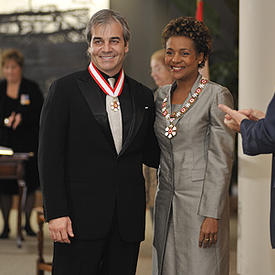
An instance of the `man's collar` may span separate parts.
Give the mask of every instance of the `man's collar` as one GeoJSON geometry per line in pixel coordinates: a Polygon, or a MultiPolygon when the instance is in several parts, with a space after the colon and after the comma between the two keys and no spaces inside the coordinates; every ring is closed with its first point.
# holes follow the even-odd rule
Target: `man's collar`
{"type": "Polygon", "coordinates": [[[111,77],[106,74],[97,68],[97,69],[104,79],[108,81],[108,78],[115,78],[116,82],[117,81],[120,75],[121,71],[121,70],[116,74],[115,75],[111,77]]]}

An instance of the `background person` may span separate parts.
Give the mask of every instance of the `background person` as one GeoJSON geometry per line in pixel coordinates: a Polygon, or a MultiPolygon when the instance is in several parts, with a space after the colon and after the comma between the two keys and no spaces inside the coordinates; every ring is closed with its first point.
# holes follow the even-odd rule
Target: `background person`
{"type": "Polygon", "coordinates": [[[274,95],[267,109],[266,115],[261,111],[252,109],[236,111],[222,104],[219,105],[219,108],[227,114],[224,121],[227,126],[233,130],[240,132],[242,137],[242,145],[244,153],[251,156],[261,154],[267,154],[272,153],[272,169],[271,192],[271,201],[270,222],[270,226],[271,242],[272,248],[275,248],[275,95],[274,95]]]}
{"type": "MultiPolygon", "coordinates": [[[[28,160],[25,166],[25,179],[27,187],[27,197],[25,207],[25,215],[26,219],[25,228],[27,235],[33,236],[35,234],[30,225],[30,217],[35,201],[35,192],[39,186],[37,163],[38,135],[40,113],[43,102],[43,96],[38,85],[34,82],[23,77],[22,73],[24,58],[21,52],[15,49],[8,49],[3,52],[1,61],[1,65],[4,78],[0,83],[0,145],[10,147],[16,152],[33,152],[35,155],[28,160]]],[[[0,236],[0,238],[8,238],[10,230],[9,225],[9,216],[12,204],[12,195],[18,193],[18,186],[16,180],[0,180],[0,205],[4,219],[4,228],[0,236]]]]}
{"type": "Polygon", "coordinates": [[[169,22],[163,30],[162,37],[166,53],[165,62],[169,67],[175,80],[174,84],[160,88],[157,92],[156,107],[156,117],[154,127],[161,151],[159,181],[155,204],[155,220],[153,248],[153,275],[176,275],[180,274],[197,275],[201,274],[216,275],[224,275],[229,274],[229,198],[228,189],[230,181],[233,158],[234,139],[233,134],[223,123],[223,114],[218,107],[219,102],[233,107],[233,99],[227,88],[202,78],[198,71],[204,65],[211,48],[211,39],[207,26],[191,17],[180,17],[169,22]]]}
{"type": "Polygon", "coordinates": [[[151,76],[154,80],[155,83],[158,88],[172,83],[173,82],[173,78],[171,72],[165,63],[165,49],[161,49],[156,51],[152,54],[150,61],[151,72],[151,76]]]}

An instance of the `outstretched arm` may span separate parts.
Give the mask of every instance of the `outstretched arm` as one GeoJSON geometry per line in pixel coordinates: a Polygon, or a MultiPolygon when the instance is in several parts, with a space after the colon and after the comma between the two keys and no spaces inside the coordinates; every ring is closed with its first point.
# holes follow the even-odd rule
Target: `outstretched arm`
{"type": "Polygon", "coordinates": [[[254,155],[266,153],[273,153],[275,146],[275,95],[269,104],[266,115],[264,117],[264,113],[256,110],[252,110],[251,114],[246,115],[239,111],[233,110],[226,106],[221,104],[219,106],[220,109],[227,113],[225,117],[225,124],[230,128],[240,132],[242,136],[243,145],[243,149],[244,153],[250,155],[254,155]]]}

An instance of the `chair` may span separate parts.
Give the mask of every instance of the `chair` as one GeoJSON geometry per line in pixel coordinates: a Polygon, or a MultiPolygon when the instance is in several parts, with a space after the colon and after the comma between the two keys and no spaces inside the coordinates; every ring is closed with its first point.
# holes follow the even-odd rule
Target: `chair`
{"type": "Polygon", "coordinates": [[[44,239],[43,228],[45,221],[44,217],[43,210],[42,208],[36,208],[37,216],[37,222],[39,229],[37,236],[38,240],[38,250],[37,269],[37,275],[44,275],[44,271],[51,272],[52,270],[52,263],[44,261],[43,255],[44,239]]]}

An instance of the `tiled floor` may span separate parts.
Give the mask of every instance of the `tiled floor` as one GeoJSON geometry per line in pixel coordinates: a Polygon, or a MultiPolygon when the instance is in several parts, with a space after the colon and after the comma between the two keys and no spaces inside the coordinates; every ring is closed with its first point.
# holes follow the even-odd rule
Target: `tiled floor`
{"type": "MultiPolygon", "coordinates": [[[[37,256],[37,243],[36,238],[27,237],[21,249],[16,248],[15,230],[16,218],[16,210],[12,210],[10,221],[12,225],[10,239],[8,240],[0,240],[0,275],[30,275],[35,274],[35,267],[37,256]]],[[[151,249],[152,239],[152,225],[150,216],[148,211],[147,216],[146,239],[141,246],[139,260],[138,259],[137,275],[151,275],[152,270],[151,265],[151,261],[152,253],[151,249]]],[[[236,270],[236,250],[237,228],[237,217],[233,214],[230,221],[231,227],[230,269],[230,275],[237,275],[236,270]]],[[[45,226],[45,240],[44,253],[47,261],[51,258],[52,248],[52,244],[48,237],[47,224],[45,226]]],[[[37,231],[36,220],[36,216],[32,215],[32,222],[33,226],[37,231]]],[[[2,218],[0,218],[0,232],[2,229],[2,218]]]]}

